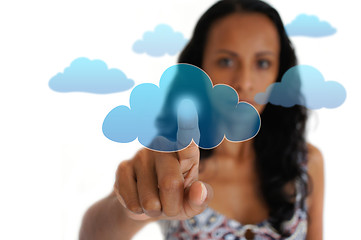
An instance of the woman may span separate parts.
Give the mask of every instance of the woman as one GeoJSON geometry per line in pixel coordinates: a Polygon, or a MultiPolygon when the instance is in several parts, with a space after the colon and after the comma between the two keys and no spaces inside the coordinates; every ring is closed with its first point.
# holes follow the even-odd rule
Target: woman
{"type": "Polygon", "coordinates": [[[225,0],[216,3],[203,15],[197,24],[192,38],[180,56],[179,62],[192,64],[201,68],[210,76],[214,85],[219,84],[228,84],[236,90],[240,100],[246,101],[255,106],[261,116],[262,122],[261,130],[255,138],[245,142],[236,143],[225,140],[213,150],[201,150],[193,143],[179,153],[160,153],[145,149],[140,150],[133,159],[121,162],[118,168],[113,192],[107,197],[93,205],[85,214],[80,234],[80,239],[129,239],[148,222],[159,220],[167,239],[240,239],[244,237],[248,239],[322,239],[323,189],[323,159],[318,149],[304,141],[304,133],[307,116],[305,107],[299,106],[285,108],[269,104],[261,105],[253,101],[255,94],[265,91],[270,84],[279,80],[288,69],[296,64],[296,58],[278,13],[266,3],[254,0],[225,0]]]}

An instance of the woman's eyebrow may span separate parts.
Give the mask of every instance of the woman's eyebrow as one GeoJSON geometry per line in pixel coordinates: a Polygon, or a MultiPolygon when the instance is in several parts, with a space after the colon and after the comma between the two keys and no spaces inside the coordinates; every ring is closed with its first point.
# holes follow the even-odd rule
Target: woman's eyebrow
{"type": "Polygon", "coordinates": [[[235,57],[239,56],[238,55],[237,53],[230,50],[225,49],[221,49],[216,52],[218,53],[225,53],[231,55],[235,57]]]}
{"type": "MultiPolygon", "coordinates": [[[[235,57],[238,57],[238,53],[235,52],[230,50],[225,49],[221,49],[216,52],[217,53],[225,53],[235,57]]],[[[261,51],[256,53],[257,58],[258,56],[271,55],[275,55],[275,53],[271,51],[265,50],[266,51],[261,51]]]]}
{"type": "Polygon", "coordinates": [[[257,51],[256,56],[271,55],[275,55],[275,53],[271,51],[260,51],[262,52],[258,52],[257,51]]]}

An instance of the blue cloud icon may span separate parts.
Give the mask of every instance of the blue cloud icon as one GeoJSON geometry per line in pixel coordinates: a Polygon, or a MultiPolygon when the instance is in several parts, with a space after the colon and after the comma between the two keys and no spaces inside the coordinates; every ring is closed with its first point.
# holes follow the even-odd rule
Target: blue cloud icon
{"type": "Polygon", "coordinates": [[[166,54],[173,55],[177,54],[180,50],[184,47],[188,40],[184,38],[183,34],[179,32],[175,32],[169,25],[163,24],[158,24],[153,32],[149,31],[145,32],[142,39],[136,41],[133,45],[133,51],[140,54],[145,53],[149,55],[154,57],[158,57],[162,56],[166,54]]]}
{"type": "Polygon", "coordinates": [[[267,88],[266,92],[257,94],[254,99],[257,103],[262,104],[269,102],[275,105],[279,105],[285,107],[291,107],[297,104],[304,106],[310,109],[331,108],[336,108],[343,104],[346,98],[346,90],[340,83],[333,81],[325,81],[321,73],[314,67],[306,65],[298,65],[289,69],[282,77],[281,82],[277,82],[271,85],[267,88]]]}
{"type": "Polygon", "coordinates": [[[76,59],[65,69],[63,73],[59,73],[50,79],[49,86],[52,90],[59,92],[82,92],[102,94],[118,92],[124,91],[130,89],[134,85],[134,81],[127,78],[123,72],[117,69],[108,69],[106,63],[100,60],[90,60],[87,58],[82,57],[76,59]]]}
{"type": "Polygon", "coordinates": [[[237,92],[232,88],[226,85],[219,85],[213,86],[211,81],[207,74],[199,68],[189,64],[178,64],[168,68],[162,75],[158,86],[150,83],[140,84],[133,89],[130,96],[130,108],[126,106],[119,106],[110,111],[104,120],[102,128],[104,135],[112,141],[124,143],[130,142],[136,139],[145,147],[159,151],[177,151],[189,145],[192,140],[201,148],[210,149],[220,144],[224,138],[235,142],[245,141],[254,137],[260,129],[260,117],[256,109],[247,102],[238,102],[237,92]]]}
{"type": "Polygon", "coordinates": [[[335,28],[331,26],[331,24],[325,21],[320,21],[318,17],[314,15],[300,14],[290,23],[285,26],[288,35],[291,36],[296,36],[317,37],[321,37],[328,36],[332,35],[336,33],[336,29],[335,28]]]}

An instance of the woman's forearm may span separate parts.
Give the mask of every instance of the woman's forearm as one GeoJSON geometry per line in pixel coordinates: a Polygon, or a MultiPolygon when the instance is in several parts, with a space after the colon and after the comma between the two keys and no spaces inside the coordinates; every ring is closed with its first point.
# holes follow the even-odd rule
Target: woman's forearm
{"type": "Polygon", "coordinates": [[[114,193],[111,193],[110,195],[92,205],[87,211],[84,216],[82,222],[79,234],[79,240],[108,240],[131,239],[133,235],[143,227],[148,222],[140,221],[136,221],[129,218],[126,213],[124,207],[120,203],[114,193]]]}

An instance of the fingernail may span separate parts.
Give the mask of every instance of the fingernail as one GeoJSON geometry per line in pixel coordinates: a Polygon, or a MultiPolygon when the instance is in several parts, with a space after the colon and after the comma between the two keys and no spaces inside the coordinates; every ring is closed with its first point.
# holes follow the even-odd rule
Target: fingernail
{"type": "Polygon", "coordinates": [[[160,216],[162,212],[158,210],[153,210],[149,211],[144,211],[145,214],[151,217],[156,217],[160,216]]]}
{"type": "Polygon", "coordinates": [[[131,211],[135,214],[143,214],[144,212],[142,208],[138,208],[134,209],[134,211],[131,211]]]}
{"type": "Polygon", "coordinates": [[[207,196],[207,189],[205,185],[201,182],[200,181],[202,188],[201,198],[201,202],[202,204],[205,200],[207,196]]]}

